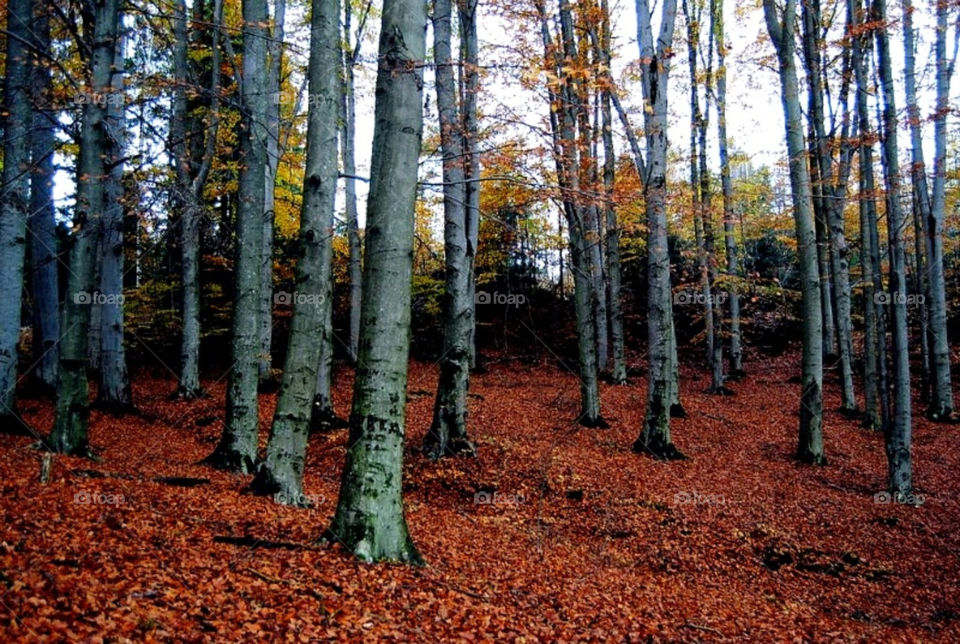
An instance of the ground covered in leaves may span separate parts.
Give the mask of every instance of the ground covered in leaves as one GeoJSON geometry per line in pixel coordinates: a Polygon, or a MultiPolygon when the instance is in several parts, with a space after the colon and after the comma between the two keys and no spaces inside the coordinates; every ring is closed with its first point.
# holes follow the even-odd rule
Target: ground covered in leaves
{"type": "MultiPolygon", "coordinates": [[[[603,409],[611,429],[582,429],[570,423],[579,405],[577,380],[551,366],[498,362],[473,380],[470,427],[480,455],[433,464],[416,451],[429,424],[437,370],[430,364],[411,364],[405,494],[410,530],[428,566],[362,565],[337,547],[313,544],[333,515],[347,437],[344,431],[314,435],[310,442],[304,491],[315,507],[296,510],[244,492],[248,480],[196,464],[215,447],[223,416],[224,381],[207,383],[212,396],[188,403],[169,401],[173,379],[139,373],[133,390],[142,415],[117,418],[94,411],[91,439],[103,462],[55,456],[49,483],[39,482],[42,456],[27,438],[4,437],[0,449],[0,641],[120,640],[153,641],[480,640],[484,641],[667,640],[959,641],[960,637],[960,461],[956,427],[915,422],[915,478],[920,507],[882,503],[886,467],[881,436],[831,410],[825,422],[829,466],[811,469],[792,460],[797,422],[796,355],[759,363],[731,398],[703,394],[708,381],[699,371],[683,371],[683,400],[690,417],[673,422],[674,440],[689,460],[663,463],[629,452],[643,420],[644,378],[627,387],[603,386],[603,409]]],[[[50,428],[51,401],[26,399],[22,411],[37,428],[50,428]]],[[[346,368],[337,376],[336,410],[346,414],[353,375],[346,368]]],[[[275,397],[262,396],[262,425],[268,428],[275,397]]],[[[839,408],[836,388],[828,382],[826,407],[839,408]]]]}

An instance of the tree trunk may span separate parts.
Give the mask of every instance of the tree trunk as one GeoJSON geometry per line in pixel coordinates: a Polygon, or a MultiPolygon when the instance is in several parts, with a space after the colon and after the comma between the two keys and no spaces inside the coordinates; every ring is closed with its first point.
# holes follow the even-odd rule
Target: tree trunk
{"type": "Polygon", "coordinates": [[[432,423],[425,437],[423,448],[428,457],[434,460],[461,452],[474,455],[475,449],[467,435],[467,396],[469,384],[469,348],[472,325],[472,308],[469,298],[469,284],[471,280],[463,160],[456,100],[456,90],[451,49],[451,20],[452,8],[450,0],[436,0],[434,4],[433,21],[437,103],[443,162],[445,273],[443,352],[439,362],[439,378],[432,423]]]}
{"type": "Polygon", "coordinates": [[[0,201],[0,273],[4,276],[0,286],[0,430],[23,434],[25,428],[15,408],[15,392],[18,380],[17,365],[21,315],[23,276],[26,244],[26,226],[28,217],[30,178],[31,81],[29,44],[31,40],[32,4],[29,0],[11,0],[7,6],[6,64],[4,83],[4,96],[2,193],[0,201]]]}
{"type": "Polygon", "coordinates": [[[219,124],[220,58],[220,33],[223,9],[221,0],[213,0],[213,14],[209,129],[203,124],[203,143],[201,157],[194,164],[187,138],[188,106],[186,89],[189,83],[187,20],[186,0],[178,0],[174,6],[174,74],[176,82],[170,128],[172,155],[176,166],[177,188],[176,201],[180,209],[181,295],[182,317],[181,348],[181,361],[177,395],[187,400],[203,395],[199,375],[200,327],[200,294],[199,271],[200,249],[200,224],[203,213],[202,194],[212,163],[219,124]]]}
{"type": "Polygon", "coordinates": [[[468,298],[471,309],[471,318],[470,340],[468,344],[470,369],[478,368],[476,349],[476,315],[475,310],[476,294],[473,265],[477,250],[480,212],[479,204],[480,156],[478,149],[479,131],[478,100],[480,88],[479,61],[479,49],[477,31],[477,20],[478,0],[458,0],[458,13],[460,32],[462,72],[461,114],[463,138],[462,149],[466,161],[465,174],[466,187],[468,255],[470,263],[470,277],[468,285],[468,298]]]}
{"type": "Polygon", "coordinates": [[[322,342],[316,340],[322,335],[332,307],[329,284],[329,239],[332,234],[337,180],[337,143],[340,81],[338,71],[340,59],[339,39],[339,0],[314,0],[311,12],[311,40],[308,72],[310,101],[308,114],[307,151],[299,237],[300,250],[296,268],[297,291],[293,298],[293,317],[280,390],[265,458],[251,486],[256,493],[272,494],[278,503],[301,506],[308,505],[302,489],[307,441],[312,413],[322,342]]]}
{"type": "Polygon", "coordinates": [[[262,256],[263,216],[267,133],[264,126],[267,114],[266,85],[266,43],[268,38],[266,0],[243,0],[242,12],[245,26],[242,83],[241,169],[238,184],[234,310],[232,325],[232,361],[227,392],[226,416],[223,434],[214,452],[204,462],[216,468],[239,473],[252,473],[257,453],[259,428],[257,399],[260,349],[259,319],[262,256]]]}
{"type": "Polygon", "coordinates": [[[860,183],[859,206],[861,241],[861,267],[864,314],[864,426],[870,429],[880,429],[882,425],[880,410],[880,377],[878,361],[883,354],[880,350],[878,307],[875,285],[877,281],[874,271],[874,259],[879,254],[874,245],[877,215],[876,211],[873,148],[873,130],[867,104],[871,90],[867,73],[867,61],[871,46],[871,33],[862,29],[863,16],[859,0],[847,0],[847,11],[853,18],[853,64],[856,81],[856,108],[859,137],[859,179],[860,183]]]}
{"type": "Polygon", "coordinates": [[[67,285],[63,316],[64,333],[61,345],[54,424],[48,443],[55,452],[84,456],[90,456],[87,433],[89,402],[87,374],[87,354],[91,305],[94,299],[96,238],[104,207],[104,184],[107,174],[105,160],[109,151],[105,104],[112,99],[111,79],[117,41],[119,12],[116,0],[105,0],[95,5],[94,12],[85,16],[85,31],[90,37],[89,81],[90,94],[83,102],[77,174],[77,191],[73,243],[70,253],[67,285]]]}
{"type": "MultiPolygon", "coordinates": [[[[33,103],[32,126],[30,140],[33,172],[30,177],[30,204],[28,224],[30,239],[31,280],[33,304],[33,353],[34,377],[45,390],[55,391],[59,358],[59,338],[60,334],[58,245],[53,194],[56,115],[50,107],[51,75],[49,64],[33,64],[31,85],[33,103]]],[[[45,7],[33,12],[33,36],[38,59],[50,53],[50,36],[49,15],[45,7]]]]}
{"type": "Polygon", "coordinates": [[[807,165],[794,50],[793,27],[796,11],[796,0],[786,0],[781,23],[774,0],[763,0],[765,20],[778,57],[790,173],[801,280],[803,311],[803,332],[802,386],[797,457],[802,461],[815,464],[825,464],[822,433],[822,383],[823,349],[819,265],[809,169],[807,165]]]}
{"type": "Polygon", "coordinates": [[[261,259],[259,326],[260,349],[258,370],[260,384],[270,382],[272,365],[271,352],[273,320],[272,314],[273,296],[273,256],[276,182],[278,166],[283,152],[280,145],[280,99],[286,0],[274,0],[273,28],[268,47],[267,93],[269,98],[267,109],[267,146],[264,183],[263,252],[261,259]]]}
{"type": "Polygon", "coordinates": [[[637,0],[638,36],[641,64],[641,86],[645,105],[646,147],[646,163],[644,189],[647,226],[648,310],[647,325],[649,365],[647,401],[643,429],[633,446],[634,451],[649,453],[658,458],[668,459],[683,458],[672,442],[670,434],[670,415],[677,396],[675,341],[673,325],[666,209],[667,119],[667,89],[669,73],[669,51],[673,38],[676,14],[676,0],[664,0],[659,35],[655,45],[648,0],[637,0]]]}
{"type": "Polygon", "coordinates": [[[931,212],[925,226],[927,235],[929,300],[932,371],[931,403],[927,413],[932,420],[944,420],[952,418],[954,409],[951,375],[950,350],[947,329],[947,314],[945,288],[943,250],[943,228],[946,211],[946,173],[947,117],[950,111],[950,82],[957,54],[957,45],[960,41],[960,22],[955,35],[953,56],[948,63],[946,51],[947,14],[948,6],[946,2],[936,2],[937,30],[935,49],[936,67],[936,110],[934,118],[934,174],[931,212]]]}
{"type": "Polygon", "coordinates": [[[115,54],[114,73],[111,83],[111,100],[107,105],[105,126],[108,140],[107,175],[104,191],[105,202],[100,227],[99,260],[100,265],[99,294],[103,299],[100,308],[100,364],[97,406],[116,411],[129,411],[134,409],[124,347],[124,308],[123,285],[124,263],[124,226],[125,198],[123,157],[125,153],[125,98],[123,74],[123,35],[118,38],[115,54]]]}
{"type": "Polygon", "coordinates": [[[352,2],[346,1],[344,5],[343,37],[345,44],[343,56],[343,90],[341,96],[342,122],[340,134],[345,196],[345,211],[349,252],[348,265],[349,287],[349,342],[348,351],[350,362],[355,365],[357,358],[359,335],[362,286],[361,240],[359,230],[356,187],[355,146],[356,117],[355,98],[355,69],[359,56],[367,13],[363,14],[357,33],[355,45],[351,45],[352,2]]]}
{"type": "MultiPolygon", "coordinates": [[[[604,218],[606,229],[606,268],[608,279],[607,295],[612,359],[611,379],[614,384],[621,385],[627,384],[627,375],[625,355],[625,340],[623,324],[624,317],[621,299],[622,282],[620,252],[620,230],[613,201],[613,192],[616,168],[616,159],[612,127],[611,99],[612,85],[607,77],[608,83],[601,92],[602,138],[604,153],[603,176],[604,198],[604,218]]],[[[611,37],[609,9],[607,0],[601,0],[602,21],[601,42],[596,45],[598,59],[607,71],[603,73],[609,76],[611,37]]]]}
{"type": "Polygon", "coordinates": [[[336,513],[325,536],[337,541],[363,561],[395,560],[410,563],[423,563],[408,533],[402,502],[402,476],[405,405],[409,346],[413,239],[418,160],[422,133],[422,62],[425,56],[425,4],[414,0],[384,0],[376,91],[375,123],[367,220],[360,340],[349,439],[336,513]]]}
{"type": "Polygon", "coordinates": [[[726,289],[729,306],[729,330],[730,340],[729,363],[729,377],[737,379],[744,377],[740,324],[740,303],[738,291],[740,276],[733,207],[733,192],[727,143],[726,116],[726,45],[723,21],[723,1],[711,0],[711,18],[717,50],[718,62],[716,81],[716,96],[718,143],[719,150],[721,187],[723,199],[723,223],[726,258],[726,289]]]}
{"type": "MultiPolygon", "coordinates": [[[[911,414],[908,327],[906,308],[906,282],[903,235],[905,223],[900,200],[900,180],[898,163],[897,118],[888,31],[884,29],[877,29],[876,38],[879,58],[878,69],[883,105],[882,131],[883,137],[883,162],[887,195],[887,208],[890,267],[888,301],[890,305],[892,325],[893,401],[893,421],[884,436],[889,470],[889,491],[900,499],[912,493],[911,428],[911,414]]],[[[882,23],[886,20],[886,0],[873,0],[873,19],[882,23]]]]}

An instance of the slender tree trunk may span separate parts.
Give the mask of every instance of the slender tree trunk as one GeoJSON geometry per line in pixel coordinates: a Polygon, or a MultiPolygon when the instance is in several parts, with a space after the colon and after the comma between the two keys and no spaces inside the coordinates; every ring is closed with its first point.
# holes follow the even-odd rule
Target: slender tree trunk
{"type": "Polygon", "coordinates": [[[375,123],[368,208],[360,340],[349,439],[336,513],[325,536],[337,541],[363,561],[395,560],[410,563],[423,563],[408,533],[402,502],[402,475],[406,388],[409,347],[413,236],[418,160],[422,131],[422,74],[420,66],[425,56],[425,4],[414,0],[384,0],[376,93],[375,123]]]}
{"type": "Polygon", "coordinates": [[[176,168],[177,186],[176,202],[180,209],[181,295],[182,317],[181,348],[181,361],[177,395],[187,400],[203,395],[199,375],[200,331],[200,290],[199,275],[200,253],[200,226],[203,213],[202,194],[212,164],[219,124],[220,60],[220,26],[222,22],[222,0],[213,0],[213,14],[209,127],[204,126],[202,153],[197,163],[193,161],[187,138],[188,111],[187,90],[189,82],[187,20],[186,0],[177,0],[174,6],[174,73],[176,85],[171,118],[171,147],[176,168]]]}
{"type": "MultiPolygon", "coordinates": [[[[607,290],[612,366],[611,377],[613,383],[619,385],[627,384],[627,373],[625,355],[624,317],[621,301],[622,278],[620,252],[620,230],[613,201],[613,192],[616,168],[616,158],[613,140],[611,102],[612,84],[608,81],[601,94],[602,138],[604,153],[603,175],[604,197],[604,218],[606,229],[606,269],[608,277],[608,286],[607,290]]],[[[597,57],[607,71],[610,66],[610,51],[612,38],[609,11],[607,0],[601,0],[602,21],[601,34],[601,42],[597,46],[597,57]]]]}
{"type": "MultiPolygon", "coordinates": [[[[882,131],[883,137],[883,162],[887,195],[887,211],[890,267],[888,300],[890,304],[892,324],[893,402],[893,422],[884,436],[889,469],[889,491],[901,498],[912,493],[911,424],[911,401],[909,359],[908,324],[906,309],[906,278],[903,236],[905,222],[900,201],[900,180],[898,162],[897,117],[888,30],[877,29],[876,38],[879,58],[878,67],[883,105],[882,131]]],[[[881,23],[886,20],[886,0],[873,0],[873,18],[881,23]]]]}
{"type": "Polygon", "coordinates": [[[468,255],[470,273],[468,298],[471,306],[471,326],[469,348],[469,361],[471,370],[478,368],[476,345],[476,293],[473,266],[477,250],[480,212],[479,203],[480,155],[478,147],[479,131],[478,99],[480,90],[479,53],[477,30],[478,0],[457,0],[461,47],[462,78],[461,113],[463,138],[462,149],[466,160],[465,175],[466,187],[468,255]]]}
{"type": "Polygon", "coordinates": [[[50,108],[51,72],[44,58],[50,51],[50,36],[49,15],[45,7],[34,7],[32,29],[37,60],[32,66],[32,127],[30,136],[32,171],[30,178],[30,204],[28,226],[30,241],[31,279],[33,303],[33,351],[34,377],[45,390],[55,391],[59,358],[59,339],[60,333],[58,247],[53,191],[56,112],[50,108]]]}
{"type": "Polygon", "coordinates": [[[740,303],[738,289],[740,276],[733,207],[733,195],[727,141],[726,118],[726,45],[723,18],[723,1],[711,0],[711,18],[717,49],[718,62],[716,80],[716,96],[718,143],[719,148],[721,188],[723,199],[723,223],[726,258],[726,281],[727,299],[729,303],[729,332],[730,340],[729,363],[729,377],[736,379],[744,377],[740,323],[740,303]]]}
{"type": "Polygon", "coordinates": [[[340,136],[344,179],[345,209],[349,254],[348,263],[349,291],[349,342],[348,351],[350,362],[355,365],[357,357],[359,336],[362,287],[361,240],[359,230],[356,187],[355,146],[356,115],[355,102],[355,70],[362,42],[363,27],[366,21],[367,13],[363,14],[354,45],[351,44],[352,3],[346,0],[344,7],[343,35],[345,44],[343,56],[343,88],[341,101],[342,121],[340,136]]]}
{"type": "Polygon", "coordinates": [[[73,245],[70,251],[68,276],[63,318],[64,333],[61,344],[54,424],[48,442],[54,451],[81,456],[90,456],[87,433],[89,402],[87,374],[87,346],[89,335],[91,304],[94,298],[96,237],[104,207],[104,185],[107,174],[105,161],[108,151],[105,104],[112,99],[111,79],[118,34],[118,5],[116,0],[105,0],[95,5],[93,13],[85,15],[85,33],[90,34],[89,87],[92,94],[83,102],[77,176],[77,194],[73,230],[73,245]]]}
{"type": "Polygon", "coordinates": [[[469,347],[472,325],[472,308],[469,298],[470,269],[468,255],[466,199],[461,141],[456,101],[456,87],[451,49],[451,26],[452,8],[450,0],[435,0],[433,20],[437,102],[443,161],[444,206],[445,273],[443,353],[439,362],[439,378],[432,423],[424,441],[423,451],[433,460],[460,452],[476,453],[467,436],[467,395],[469,383],[469,347]]]}
{"type": "Polygon", "coordinates": [[[6,64],[4,83],[2,194],[0,200],[0,272],[3,276],[0,286],[0,430],[23,434],[24,428],[15,407],[15,392],[18,380],[17,367],[21,315],[22,293],[30,187],[31,71],[29,45],[31,41],[32,6],[31,0],[11,0],[7,6],[6,64]]]}
{"type": "Polygon", "coordinates": [[[215,451],[205,459],[206,463],[217,468],[240,473],[252,473],[257,453],[259,428],[257,391],[258,387],[260,340],[258,320],[260,303],[265,170],[268,135],[264,126],[267,114],[266,85],[266,43],[268,38],[266,0],[243,0],[244,44],[242,87],[241,169],[238,184],[237,230],[234,307],[232,327],[232,361],[227,392],[226,417],[223,434],[215,451]]]}
{"type": "Polygon", "coordinates": [[[856,81],[856,98],[855,103],[859,137],[858,161],[860,186],[859,205],[861,244],[861,267],[864,315],[864,426],[870,429],[879,429],[882,425],[880,410],[880,381],[878,352],[880,348],[878,309],[875,284],[874,259],[878,254],[874,244],[877,217],[876,212],[873,149],[873,129],[869,115],[868,102],[871,90],[868,81],[867,60],[871,47],[871,34],[862,27],[864,19],[859,0],[847,0],[847,12],[852,16],[853,64],[856,81]]]}
{"type": "Polygon", "coordinates": [[[946,189],[947,117],[950,111],[950,83],[957,56],[957,48],[960,41],[960,20],[954,38],[954,47],[951,59],[947,61],[946,44],[948,2],[936,2],[937,30],[935,49],[936,67],[936,111],[934,117],[934,174],[931,212],[925,226],[927,235],[929,300],[932,370],[932,385],[931,400],[927,415],[933,420],[944,420],[952,418],[954,409],[949,342],[947,331],[947,314],[945,288],[943,249],[943,228],[946,211],[946,189]]]}
{"type": "Polygon", "coordinates": [[[267,49],[268,56],[267,89],[268,101],[266,122],[267,130],[267,144],[264,187],[263,234],[263,253],[261,258],[259,324],[260,349],[258,371],[261,385],[271,381],[272,353],[273,257],[276,178],[282,150],[280,144],[280,100],[286,0],[274,0],[273,27],[267,49]]]}
{"type": "Polygon", "coordinates": [[[641,64],[641,86],[645,105],[646,147],[646,161],[644,189],[647,226],[648,310],[647,325],[649,365],[647,398],[643,430],[633,446],[634,451],[649,453],[658,458],[671,459],[683,457],[673,444],[670,435],[670,420],[672,407],[677,404],[676,342],[673,325],[666,208],[667,120],[667,95],[669,72],[669,51],[673,38],[676,14],[676,0],[663,0],[659,34],[655,44],[648,0],[637,0],[638,36],[641,64]]]}
{"type": "Polygon", "coordinates": [[[803,335],[802,386],[797,457],[802,461],[815,464],[825,464],[822,431],[822,403],[823,331],[822,327],[819,266],[810,177],[806,157],[794,49],[793,28],[796,12],[796,0],[787,0],[782,13],[782,23],[774,0],[763,0],[765,20],[778,57],[787,144],[801,279],[803,314],[802,331],[803,335]]]}
{"type": "Polygon", "coordinates": [[[296,268],[297,291],[293,300],[293,317],[280,390],[267,447],[266,459],[259,467],[251,488],[259,494],[272,494],[277,502],[289,505],[308,505],[302,489],[307,441],[312,413],[322,342],[316,340],[323,334],[332,306],[329,296],[329,238],[332,234],[337,180],[337,143],[340,81],[338,72],[340,60],[339,33],[339,0],[314,0],[311,12],[311,40],[308,72],[310,101],[308,114],[307,151],[299,237],[300,251],[296,268]]]}
{"type": "Polygon", "coordinates": [[[104,300],[100,306],[100,374],[97,401],[98,406],[117,411],[128,411],[134,409],[124,347],[124,300],[123,295],[125,190],[124,186],[125,122],[125,98],[123,74],[123,35],[118,38],[114,62],[114,73],[111,83],[111,101],[107,104],[106,119],[108,173],[104,190],[105,203],[100,228],[99,261],[100,266],[99,293],[104,300]]]}
{"type": "MultiPolygon", "coordinates": [[[[326,431],[347,427],[348,423],[336,416],[333,406],[332,391],[333,374],[334,340],[331,305],[327,310],[321,332],[314,340],[321,346],[317,370],[313,409],[310,427],[311,432],[326,431]]],[[[332,252],[331,244],[333,225],[332,219],[330,226],[331,234],[321,242],[321,251],[326,261],[321,267],[323,285],[322,296],[332,303],[333,281],[331,268],[332,252]]]]}

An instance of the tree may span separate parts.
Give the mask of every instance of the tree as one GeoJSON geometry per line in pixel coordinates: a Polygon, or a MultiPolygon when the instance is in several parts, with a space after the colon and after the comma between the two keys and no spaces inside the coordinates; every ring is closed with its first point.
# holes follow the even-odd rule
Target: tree
{"type": "Polygon", "coordinates": [[[948,62],[946,50],[948,2],[941,0],[936,3],[937,24],[935,49],[936,67],[936,111],[934,115],[934,172],[930,218],[926,222],[928,257],[928,282],[930,293],[930,321],[932,369],[932,390],[928,416],[936,421],[952,418],[954,409],[951,376],[950,351],[947,329],[947,316],[943,254],[943,228],[946,211],[946,170],[947,118],[950,111],[949,104],[950,85],[960,44],[960,14],[957,18],[952,55],[948,62]]]}
{"type": "Polygon", "coordinates": [[[637,452],[646,452],[663,459],[675,459],[683,456],[672,443],[670,432],[671,411],[677,403],[676,344],[673,327],[666,207],[667,95],[671,53],[676,14],[676,0],[663,0],[658,38],[654,42],[649,0],[637,0],[637,26],[646,137],[646,165],[642,171],[647,225],[647,268],[648,290],[647,334],[649,362],[647,398],[643,428],[632,449],[637,452]]]}
{"type": "Polygon", "coordinates": [[[452,4],[450,0],[435,0],[433,13],[434,49],[437,101],[443,162],[445,286],[443,304],[444,329],[442,353],[439,362],[439,377],[432,422],[424,441],[424,452],[432,459],[461,452],[472,454],[476,451],[467,436],[467,396],[469,384],[469,347],[473,322],[473,308],[470,301],[469,284],[472,280],[473,249],[468,240],[470,225],[466,199],[460,127],[456,99],[456,90],[451,49],[451,32],[452,4]]]}
{"type": "Polygon", "coordinates": [[[56,146],[56,112],[50,108],[52,80],[49,59],[51,49],[49,15],[45,7],[34,6],[33,25],[35,60],[32,66],[32,110],[31,151],[30,200],[28,226],[30,245],[31,282],[33,303],[34,372],[37,381],[52,393],[56,386],[59,357],[60,322],[59,299],[58,242],[56,232],[56,216],[53,198],[53,159],[56,146]]]}
{"type": "Polygon", "coordinates": [[[786,139],[797,242],[797,253],[800,266],[803,317],[802,326],[803,355],[802,360],[800,421],[797,456],[802,461],[814,464],[825,464],[822,430],[823,331],[821,317],[820,279],[810,177],[806,160],[795,58],[795,44],[793,31],[796,15],[796,0],[787,0],[782,11],[782,18],[773,0],[764,0],[763,6],[766,24],[778,57],[782,104],[784,112],[786,139]]]}
{"type": "MultiPolygon", "coordinates": [[[[900,180],[898,160],[897,115],[888,31],[882,28],[875,31],[878,56],[877,68],[883,105],[881,126],[884,176],[887,198],[887,224],[889,247],[889,291],[887,299],[891,310],[892,361],[893,379],[892,421],[885,431],[885,442],[889,473],[889,491],[900,499],[912,493],[911,426],[911,401],[908,328],[906,306],[906,272],[904,254],[903,230],[906,224],[899,198],[900,180]]],[[[874,0],[872,6],[872,19],[882,25],[886,20],[886,0],[874,0]]]]}
{"type": "Polygon", "coordinates": [[[273,297],[274,231],[277,171],[282,154],[280,112],[280,97],[286,0],[275,0],[271,34],[267,49],[268,58],[267,85],[268,98],[266,121],[266,140],[267,144],[264,185],[263,232],[260,274],[259,313],[259,334],[260,340],[259,363],[259,379],[262,384],[271,379],[271,349],[273,324],[272,313],[273,297]]]}
{"type": "Polygon", "coordinates": [[[336,540],[362,560],[370,562],[388,560],[417,563],[423,562],[409,535],[402,503],[402,473],[407,367],[409,350],[414,210],[416,196],[417,170],[422,131],[422,64],[425,54],[425,4],[416,0],[384,0],[379,47],[374,136],[365,243],[360,343],[350,424],[350,434],[336,512],[325,538],[336,540]]]}
{"type": "Polygon", "coordinates": [[[358,350],[362,285],[361,240],[359,230],[356,187],[355,148],[356,113],[355,80],[355,69],[359,60],[364,31],[373,0],[367,0],[356,31],[351,42],[352,0],[344,0],[343,38],[343,86],[341,102],[342,117],[340,135],[340,144],[344,181],[345,213],[349,251],[348,265],[349,283],[349,340],[348,351],[351,362],[355,365],[358,350]]]}
{"type": "Polygon", "coordinates": [[[224,429],[218,446],[205,462],[217,468],[240,473],[252,473],[257,452],[259,428],[257,392],[258,388],[260,341],[258,321],[261,265],[267,136],[265,125],[267,112],[266,93],[266,63],[267,21],[266,0],[243,0],[244,48],[241,94],[242,99],[241,164],[238,189],[234,307],[231,336],[232,360],[229,379],[224,429]]]}
{"type": "Polygon", "coordinates": [[[88,40],[84,45],[90,52],[88,67],[88,92],[82,101],[79,153],[77,167],[77,191],[63,319],[64,332],[61,343],[54,424],[48,442],[55,452],[83,456],[90,456],[87,433],[89,402],[87,374],[87,355],[91,305],[94,299],[96,239],[105,204],[104,184],[107,173],[106,163],[109,147],[106,119],[106,104],[113,99],[111,82],[118,36],[119,13],[117,0],[105,0],[84,5],[83,21],[88,40]]]}
{"type": "Polygon", "coordinates": [[[32,4],[29,0],[14,0],[7,4],[6,66],[4,82],[4,100],[2,192],[0,201],[0,272],[4,277],[0,286],[0,429],[20,434],[24,427],[15,407],[15,392],[18,379],[17,369],[24,265],[30,182],[31,76],[29,47],[31,40],[32,4]]]}
{"type": "Polygon", "coordinates": [[[203,212],[202,193],[212,167],[220,118],[218,113],[220,97],[220,26],[222,22],[223,6],[221,0],[214,0],[211,52],[211,78],[209,92],[209,124],[189,115],[187,93],[189,82],[187,19],[187,8],[185,0],[177,0],[174,6],[174,44],[173,61],[175,86],[170,128],[172,157],[175,165],[176,190],[175,195],[180,212],[181,288],[182,323],[180,372],[177,392],[178,396],[188,399],[200,396],[203,392],[199,377],[200,327],[200,286],[199,281],[200,225],[203,212]],[[200,159],[194,159],[190,153],[195,148],[200,150],[200,159]],[[187,124],[193,126],[188,135],[187,124]],[[188,145],[192,141],[196,141],[194,146],[188,145]]]}
{"type": "MultiPolygon", "coordinates": [[[[477,31],[478,0],[457,0],[461,48],[460,101],[461,128],[463,139],[462,146],[465,162],[464,173],[468,219],[467,239],[471,256],[476,256],[479,234],[480,209],[479,204],[481,168],[478,145],[479,137],[479,124],[478,103],[480,87],[479,49],[477,31]]],[[[478,367],[475,342],[476,328],[476,280],[470,279],[468,297],[471,309],[471,324],[469,348],[470,356],[470,369],[478,367]]]]}
{"type": "Polygon", "coordinates": [[[272,494],[278,502],[291,505],[305,505],[302,487],[306,449],[323,341],[317,342],[327,324],[332,304],[330,299],[329,240],[332,235],[337,176],[337,145],[340,81],[338,71],[340,56],[339,40],[339,0],[314,0],[311,12],[310,60],[308,68],[309,100],[306,164],[299,236],[299,252],[296,270],[297,291],[293,300],[293,317],[281,384],[265,460],[259,467],[251,488],[260,494],[272,494]]]}
{"type": "Polygon", "coordinates": [[[134,408],[124,346],[124,308],[123,285],[124,263],[124,215],[126,204],[124,181],[124,161],[126,138],[123,39],[121,34],[115,48],[114,71],[111,82],[110,100],[107,104],[105,127],[107,134],[107,174],[104,190],[104,207],[99,229],[99,294],[104,300],[99,306],[100,341],[99,380],[96,405],[115,411],[129,411],[134,408]]]}
{"type": "Polygon", "coordinates": [[[737,279],[740,275],[734,220],[733,196],[727,138],[726,119],[726,66],[725,61],[727,48],[725,39],[723,17],[723,1],[711,0],[711,25],[717,45],[718,64],[716,78],[716,96],[717,124],[721,187],[723,202],[723,225],[726,256],[726,289],[728,294],[730,326],[729,377],[740,378],[745,374],[743,368],[740,323],[740,303],[737,279]]]}

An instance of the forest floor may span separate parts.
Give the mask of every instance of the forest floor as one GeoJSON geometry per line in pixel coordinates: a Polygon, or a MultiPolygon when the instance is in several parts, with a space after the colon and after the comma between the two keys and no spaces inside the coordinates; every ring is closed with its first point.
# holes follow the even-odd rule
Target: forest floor
{"type": "MultiPolygon", "coordinates": [[[[431,464],[417,450],[430,421],[437,370],[430,364],[411,364],[404,486],[408,524],[427,566],[363,565],[337,547],[313,545],[333,515],[347,436],[345,430],[311,437],[304,485],[314,509],[291,509],[244,492],[250,478],[228,475],[196,464],[216,445],[223,415],[224,381],[208,383],[212,396],[189,403],[169,401],[173,379],[139,374],[133,391],[142,415],[117,418],[94,411],[90,439],[102,462],[56,456],[49,483],[40,483],[41,456],[28,438],[4,437],[0,449],[0,641],[315,641],[319,640],[654,641],[960,641],[960,453],[956,426],[937,426],[918,418],[914,426],[914,464],[919,507],[880,503],[874,495],[885,487],[886,464],[880,435],[833,411],[840,405],[834,383],[826,389],[826,445],[829,466],[815,468],[794,462],[799,387],[787,380],[798,371],[796,354],[754,363],[749,378],[733,385],[738,395],[720,398],[703,393],[708,377],[693,369],[683,371],[683,400],[690,417],[673,421],[673,439],[689,460],[665,463],[629,451],[643,421],[644,378],[627,387],[602,386],[603,411],[612,429],[581,429],[571,423],[578,406],[577,380],[553,367],[500,362],[472,380],[470,429],[480,455],[431,464]]],[[[53,420],[50,400],[22,400],[25,418],[46,431],[53,420]]],[[[340,371],[335,396],[338,413],[347,414],[353,372],[340,371]]],[[[260,418],[268,428],[276,397],[264,394],[260,418]]]]}

